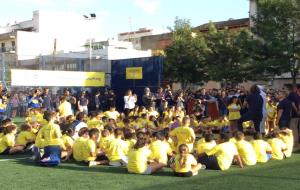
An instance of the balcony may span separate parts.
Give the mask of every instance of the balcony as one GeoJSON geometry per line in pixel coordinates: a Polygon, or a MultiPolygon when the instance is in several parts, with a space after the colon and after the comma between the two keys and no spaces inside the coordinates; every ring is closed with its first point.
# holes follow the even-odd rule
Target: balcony
{"type": "Polygon", "coordinates": [[[0,49],[0,53],[11,53],[16,51],[16,47],[14,46],[10,47],[1,47],[0,49]]]}

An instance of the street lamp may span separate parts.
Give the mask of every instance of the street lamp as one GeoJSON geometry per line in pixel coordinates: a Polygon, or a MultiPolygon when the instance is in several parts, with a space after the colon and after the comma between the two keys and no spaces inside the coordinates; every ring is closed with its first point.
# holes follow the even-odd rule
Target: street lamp
{"type": "MultiPolygon", "coordinates": [[[[89,61],[91,67],[92,52],[92,40],[91,35],[90,33],[89,46],[89,61]]],[[[90,16],[84,15],[83,16],[86,20],[90,21],[96,19],[96,14],[95,13],[91,13],[90,16]]]]}

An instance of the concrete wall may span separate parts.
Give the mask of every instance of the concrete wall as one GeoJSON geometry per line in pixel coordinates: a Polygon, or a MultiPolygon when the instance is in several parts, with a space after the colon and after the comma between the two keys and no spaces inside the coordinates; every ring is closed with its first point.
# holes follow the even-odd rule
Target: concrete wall
{"type": "Polygon", "coordinates": [[[150,36],[146,36],[141,38],[141,48],[142,50],[146,50],[150,49],[152,50],[163,49],[171,43],[171,39],[172,35],[171,33],[166,33],[164,34],[154,35],[150,36]]]}

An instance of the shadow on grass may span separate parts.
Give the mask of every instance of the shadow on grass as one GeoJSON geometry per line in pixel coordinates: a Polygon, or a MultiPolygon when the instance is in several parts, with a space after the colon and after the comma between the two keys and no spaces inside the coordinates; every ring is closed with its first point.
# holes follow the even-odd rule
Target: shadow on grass
{"type": "MultiPolygon", "coordinates": [[[[129,175],[127,174],[134,175],[139,175],[137,174],[130,174],[125,167],[114,167],[106,165],[101,165],[93,167],[88,167],[87,165],[83,163],[80,163],[73,161],[62,162],[59,166],[55,167],[51,167],[54,169],[61,170],[67,170],[78,171],[83,172],[81,171],[92,172],[110,173],[113,174],[124,174],[129,175]]],[[[15,160],[15,163],[22,165],[29,166],[34,166],[44,168],[48,168],[46,167],[41,166],[32,160],[28,159],[25,160],[15,160]]],[[[151,176],[173,176],[173,171],[172,173],[170,169],[164,169],[164,170],[157,173],[152,174],[151,176]]]]}

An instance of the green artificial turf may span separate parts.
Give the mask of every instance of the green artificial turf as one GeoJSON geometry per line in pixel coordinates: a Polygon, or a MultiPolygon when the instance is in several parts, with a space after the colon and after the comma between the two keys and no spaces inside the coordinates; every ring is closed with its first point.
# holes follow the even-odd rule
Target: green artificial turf
{"type": "Polygon", "coordinates": [[[17,118],[13,118],[12,120],[15,124],[19,126],[25,122],[25,118],[23,117],[15,117],[17,118]]]}
{"type": "Polygon", "coordinates": [[[20,159],[31,155],[5,156],[0,156],[0,177],[1,181],[0,186],[0,190],[13,189],[20,189],[24,190],[29,189],[64,189],[72,189],[70,190],[80,189],[84,190],[89,189],[122,189],[145,190],[149,189],[153,190],[157,189],[162,190],[168,189],[177,190],[196,190],[200,189],[207,190],[232,190],[236,189],[243,190],[256,190],[260,189],[273,190],[289,189],[288,190],[300,189],[300,152],[293,154],[292,158],[281,161],[271,161],[267,163],[241,169],[234,166],[229,171],[214,171],[204,170],[199,172],[199,175],[191,178],[183,178],[173,177],[171,170],[167,168],[163,171],[153,175],[149,176],[136,175],[127,173],[125,168],[115,168],[107,166],[98,166],[91,168],[72,162],[63,163],[57,167],[53,168],[40,167],[35,165],[30,159],[20,159]],[[13,159],[11,160],[3,160],[5,159],[13,159]]]}

